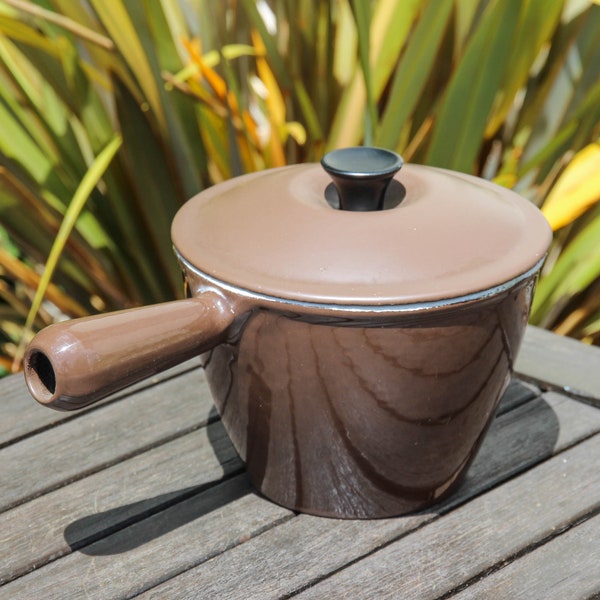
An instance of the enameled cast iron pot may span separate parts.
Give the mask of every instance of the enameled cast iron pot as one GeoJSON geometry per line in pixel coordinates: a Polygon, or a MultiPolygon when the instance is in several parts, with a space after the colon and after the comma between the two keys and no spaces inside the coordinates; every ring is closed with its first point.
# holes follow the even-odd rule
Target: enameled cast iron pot
{"type": "Polygon", "coordinates": [[[458,483],[479,447],[507,383],[527,320],[535,281],[551,239],[550,229],[538,209],[515,193],[468,175],[408,164],[395,176],[403,161],[395,153],[373,148],[354,148],[332,152],[319,164],[299,165],[242,176],[206,190],[186,203],[173,220],[172,235],[191,299],[52,325],[37,335],[27,350],[25,372],[30,392],[43,404],[66,410],[80,408],[130,384],[203,352],[207,377],[221,418],[257,489],[272,500],[293,509],[321,515],[354,518],[393,516],[422,508],[442,497],[458,483]]]}

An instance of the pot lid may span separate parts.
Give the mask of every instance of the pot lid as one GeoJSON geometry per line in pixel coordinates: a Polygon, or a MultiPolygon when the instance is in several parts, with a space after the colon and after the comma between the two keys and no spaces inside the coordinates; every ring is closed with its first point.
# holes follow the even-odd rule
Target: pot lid
{"type": "Polygon", "coordinates": [[[513,192],[479,178],[437,168],[408,164],[402,167],[402,159],[392,151],[370,148],[351,148],[328,153],[320,164],[307,164],[273,169],[238,177],[201,192],[182,207],[173,221],[172,234],[176,250],[186,264],[224,283],[258,294],[294,301],[352,305],[397,305],[453,299],[497,287],[534,268],[543,259],[551,240],[551,231],[543,215],[533,204],[513,192]]]}

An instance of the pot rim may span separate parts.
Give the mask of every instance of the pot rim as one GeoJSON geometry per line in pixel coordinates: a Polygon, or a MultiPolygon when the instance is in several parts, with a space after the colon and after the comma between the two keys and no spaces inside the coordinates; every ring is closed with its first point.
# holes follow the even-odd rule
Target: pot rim
{"type": "Polygon", "coordinates": [[[207,281],[219,289],[226,291],[236,296],[262,304],[294,307],[312,312],[328,312],[377,315],[395,313],[421,313],[446,308],[458,307],[480,301],[488,300],[509,290],[537,274],[540,270],[546,258],[546,254],[531,268],[509,280],[496,286],[460,296],[437,300],[400,304],[349,304],[329,302],[312,302],[274,296],[251,290],[221,280],[201,270],[184,258],[178,250],[174,248],[175,253],[181,265],[187,270],[207,281]]]}
{"type": "Polygon", "coordinates": [[[550,226],[537,207],[514,191],[474,176],[423,165],[406,164],[394,179],[395,192],[402,202],[386,210],[364,211],[336,210],[328,203],[327,190],[335,187],[329,175],[316,163],[307,163],[241,175],[204,190],[185,203],[174,217],[171,232],[173,244],[186,259],[200,270],[234,286],[271,297],[309,303],[371,307],[405,305],[460,297],[498,286],[533,267],[548,250],[552,237],[550,226]]]}

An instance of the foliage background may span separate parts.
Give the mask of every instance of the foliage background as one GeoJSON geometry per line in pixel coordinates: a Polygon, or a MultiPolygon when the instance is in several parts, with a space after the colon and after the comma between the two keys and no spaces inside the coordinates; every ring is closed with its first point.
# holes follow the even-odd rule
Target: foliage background
{"type": "Polygon", "coordinates": [[[0,369],[19,369],[23,348],[32,333],[54,320],[178,297],[182,294],[181,277],[172,253],[169,230],[173,214],[186,199],[211,184],[248,171],[319,159],[326,150],[350,145],[371,144],[396,149],[409,161],[471,172],[517,190],[543,209],[555,230],[555,240],[538,287],[531,321],[592,343],[600,342],[600,5],[590,0],[163,0],[0,0],[0,369]]]}

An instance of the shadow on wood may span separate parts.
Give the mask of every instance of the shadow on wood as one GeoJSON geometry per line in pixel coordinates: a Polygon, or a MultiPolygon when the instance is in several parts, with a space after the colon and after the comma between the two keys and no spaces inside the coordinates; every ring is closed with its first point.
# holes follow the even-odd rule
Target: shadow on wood
{"type": "Polygon", "coordinates": [[[461,504],[464,500],[463,495],[475,496],[530,468],[554,455],[560,432],[559,418],[553,407],[541,396],[497,415],[474,461],[468,470],[459,490],[445,501],[443,505],[461,504]]]}
{"type": "MultiPolygon", "coordinates": [[[[165,494],[163,510],[140,519],[140,514],[136,515],[134,523],[121,521],[116,530],[105,530],[94,539],[80,540],[78,534],[79,530],[99,522],[118,519],[119,513],[127,514],[144,505],[147,501],[124,506],[78,519],[66,527],[64,535],[72,550],[78,550],[85,554],[95,556],[120,554],[143,545],[191,522],[240,498],[252,490],[246,476],[238,476],[206,490],[201,487],[180,490],[169,494],[165,494]],[[75,540],[72,546],[69,540],[75,540]]],[[[157,498],[152,498],[152,502],[157,503],[157,498]]]]}
{"type": "MultiPolygon", "coordinates": [[[[247,481],[241,486],[222,486],[221,483],[241,473],[243,468],[239,464],[239,459],[231,460],[235,452],[220,422],[216,421],[213,425],[204,428],[216,459],[223,469],[222,481],[211,481],[201,485],[191,486],[97,513],[75,520],[65,528],[64,537],[72,551],[79,550],[87,554],[116,554],[132,549],[169,532],[224,505],[237,499],[250,491],[250,485],[247,481]],[[135,536],[121,536],[117,539],[113,534],[139,523],[135,536]],[[150,519],[146,527],[142,522],[158,514],[158,518],[150,519]],[[164,513],[168,513],[168,519],[160,517],[164,513]],[[106,544],[96,542],[108,538],[106,544]]],[[[211,407],[207,422],[212,423],[219,418],[216,409],[211,407]]]]}
{"type": "MultiPolygon", "coordinates": [[[[126,505],[76,520],[65,528],[64,536],[71,549],[93,556],[120,554],[141,546],[193,521],[238,499],[252,491],[247,475],[241,474],[221,482],[181,489],[161,496],[126,505]],[[96,535],[87,538],[82,536],[82,530],[96,530],[96,535]],[[101,523],[115,523],[113,527],[102,530],[101,523]]],[[[474,462],[469,469],[463,483],[456,492],[428,511],[444,513],[450,510],[520,472],[532,467],[553,455],[559,435],[559,420],[552,406],[540,396],[524,404],[512,402],[503,404],[507,409],[495,419],[474,462]]],[[[217,456],[222,452],[222,441],[220,437],[211,442],[217,456]]],[[[522,391],[513,386],[510,396],[518,397],[522,391]]],[[[225,462],[229,459],[224,455],[219,459],[225,462]]]]}

